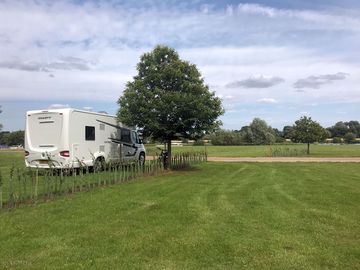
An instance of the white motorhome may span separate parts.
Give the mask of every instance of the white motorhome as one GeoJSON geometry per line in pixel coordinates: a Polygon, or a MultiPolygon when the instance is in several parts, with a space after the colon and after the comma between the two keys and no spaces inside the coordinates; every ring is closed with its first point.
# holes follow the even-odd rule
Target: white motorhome
{"type": "Polygon", "coordinates": [[[48,168],[52,166],[56,168],[70,168],[84,166],[96,167],[101,166],[102,162],[115,161],[127,162],[134,161],[144,162],[146,153],[144,146],[136,131],[130,129],[117,122],[116,117],[105,113],[98,113],[68,108],[63,109],[35,110],[27,112],[25,136],[25,162],[27,167],[48,168]]]}

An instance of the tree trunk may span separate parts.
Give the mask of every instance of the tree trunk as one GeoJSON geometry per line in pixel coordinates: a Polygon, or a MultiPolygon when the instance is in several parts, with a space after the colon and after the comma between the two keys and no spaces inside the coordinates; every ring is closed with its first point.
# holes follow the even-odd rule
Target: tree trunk
{"type": "Polygon", "coordinates": [[[171,168],[171,140],[170,138],[167,142],[168,159],[168,162],[167,163],[169,168],[171,168]]]}
{"type": "Polygon", "coordinates": [[[307,155],[311,154],[310,153],[310,144],[308,141],[307,146],[307,155]]]}

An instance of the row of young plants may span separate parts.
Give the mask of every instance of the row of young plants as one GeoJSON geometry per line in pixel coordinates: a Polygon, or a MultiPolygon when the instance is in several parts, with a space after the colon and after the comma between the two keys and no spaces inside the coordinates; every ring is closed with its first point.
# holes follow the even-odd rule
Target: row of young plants
{"type": "Polygon", "coordinates": [[[57,169],[53,168],[47,169],[23,169],[12,166],[8,175],[0,174],[0,209],[17,207],[22,204],[33,204],[42,201],[50,200],[58,196],[79,192],[86,191],[99,187],[103,187],[128,182],[146,176],[159,174],[165,171],[169,164],[171,164],[170,169],[182,169],[207,161],[207,157],[206,153],[198,153],[192,152],[173,155],[170,160],[164,160],[160,157],[149,160],[142,164],[138,162],[130,163],[126,164],[117,162],[112,162],[104,163],[101,171],[91,172],[91,168],[83,165],[79,168],[73,168],[57,169]]]}
{"type": "Polygon", "coordinates": [[[306,149],[302,149],[292,148],[284,146],[271,146],[270,144],[268,156],[273,157],[290,157],[307,156],[307,152],[306,149]]]}

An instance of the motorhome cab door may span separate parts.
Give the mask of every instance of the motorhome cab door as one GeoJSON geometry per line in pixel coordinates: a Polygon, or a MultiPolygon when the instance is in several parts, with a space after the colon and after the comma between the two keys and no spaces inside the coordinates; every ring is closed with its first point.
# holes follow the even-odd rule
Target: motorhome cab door
{"type": "Polygon", "coordinates": [[[126,129],[121,129],[121,141],[124,142],[122,146],[122,155],[125,161],[137,160],[138,155],[139,151],[139,141],[137,133],[133,131],[126,129]]]}

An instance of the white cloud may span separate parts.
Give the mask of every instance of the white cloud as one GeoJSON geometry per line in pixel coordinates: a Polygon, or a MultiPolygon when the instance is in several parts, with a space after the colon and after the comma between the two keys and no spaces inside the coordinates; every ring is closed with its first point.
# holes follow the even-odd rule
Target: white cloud
{"type": "Polygon", "coordinates": [[[242,13],[253,14],[263,15],[271,17],[274,17],[280,15],[282,12],[280,10],[273,8],[265,6],[258,4],[250,4],[244,3],[246,4],[239,4],[238,7],[238,11],[242,13]]]}
{"type": "MultiPolygon", "coordinates": [[[[230,99],[247,103],[254,102],[267,95],[270,90],[273,98],[291,102],[300,103],[312,100],[318,101],[345,100],[360,100],[360,95],[357,89],[360,81],[360,69],[354,64],[330,60],[323,56],[317,55],[310,51],[294,47],[247,47],[243,48],[199,47],[199,48],[179,49],[179,56],[196,64],[204,77],[207,84],[214,86],[210,88],[224,99],[230,99]],[[305,92],[300,95],[291,90],[294,82],[301,78],[306,78],[307,74],[316,74],[320,69],[326,74],[336,74],[338,70],[343,70],[352,75],[336,84],[329,84],[323,89],[309,93],[305,92]],[[241,91],[235,88],[227,88],[223,86],[237,78],[248,78],[254,74],[270,74],[275,72],[287,80],[270,88],[263,88],[251,89],[245,88],[241,91]],[[338,86],[342,86],[345,92],[338,91],[338,86]]],[[[103,50],[89,49],[85,51],[80,48],[71,48],[61,49],[52,56],[52,60],[48,62],[44,59],[38,62],[43,63],[56,62],[58,58],[57,53],[61,55],[72,55],[90,62],[96,62],[96,65],[92,65],[90,70],[77,70],[59,69],[53,70],[49,73],[35,72],[13,69],[1,69],[0,76],[0,99],[44,100],[49,99],[76,99],[116,101],[124,88],[126,81],[130,80],[136,73],[135,67],[141,54],[151,48],[135,49],[128,48],[119,50],[106,46],[103,50]],[[52,73],[55,77],[48,77],[52,73]]],[[[34,50],[33,56],[28,55],[26,59],[37,59],[38,52],[34,50]]],[[[45,57],[41,54],[39,58],[45,57]]]]}
{"type": "Polygon", "coordinates": [[[226,14],[229,16],[233,16],[234,12],[234,9],[232,5],[227,5],[226,8],[226,14]]]}
{"type": "Polygon", "coordinates": [[[336,30],[341,29],[359,32],[360,26],[360,20],[355,16],[339,14],[330,14],[317,11],[277,9],[256,4],[240,4],[235,14],[233,6],[225,6],[221,9],[215,10],[209,5],[203,5],[200,11],[189,10],[185,13],[182,9],[171,8],[164,10],[156,7],[145,9],[137,9],[114,5],[109,2],[86,2],[82,4],[68,1],[55,1],[51,2],[25,1],[20,2],[10,1],[2,1],[0,5],[0,42],[7,49],[36,45],[39,47],[52,48],[60,46],[83,46],[87,48],[98,48],[110,46],[121,48],[128,46],[135,47],[153,46],[158,43],[176,42],[182,46],[190,46],[196,43],[204,45],[224,40],[224,46],[229,41],[237,43],[246,40],[250,44],[259,39],[264,42],[295,30],[336,30]],[[273,18],[273,21],[263,21],[259,18],[248,17],[255,14],[273,18]]]}
{"type": "Polygon", "coordinates": [[[309,116],[312,114],[310,112],[306,111],[301,111],[298,113],[302,116],[309,116]]]}
{"type": "Polygon", "coordinates": [[[70,107],[69,104],[52,104],[47,108],[50,109],[55,109],[68,108],[70,107]]]}
{"type": "Polygon", "coordinates": [[[297,80],[294,84],[294,88],[300,89],[305,88],[319,89],[322,85],[330,84],[334,81],[340,80],[344,80],[349,74],[342,72],[338,72],[334,74],[319,75],[315,76],[315,75],[305,78],[297,80]]]}
{"type": "MultiPolygon", "coordinates": [[[[255,4],[243,4],[216,8],[210,5],[194,10],[186,10],[176,7],[164,8],[152,7],[152,1],[146,2],[146,8],[130,8],[129,4],[100,1],[89,2],[85,1],[8,1],[0,1],[0,100],[60,100],[65,103],[74,100],[82,100],[115,102],[124,88],[126,82],[136,74],[136,65],[141,54],[150,50],[158,43],[170,45],[178,50],[181,57],[197,65],[210,88],[226,102],[255,106],[252,116],[270,113],[260,111],[265,96],[288,106],[314,102],[321,104],[335,102],[360,102],[360,77],[359,56],[355,53],[360,42],[360,17],[357,10],[350,11],[343,10],[322,11],[281,9],[255,4]],[[307,79],[310,74],[326,74],[339,77],[339,70],[352,75],[343,80],[339,80],[335,83],[322,84],[317,91],[305,91],[301,88],[294,89],[294,84],[300,79],[307,79]],[[224,87],[230,82],[238,81],[243,90],[224,87]],[[272,74],[277,76],[262,77],[252,74],[272,74]],[[248,89],[255,85],[269,88],[248,89]]],[[[334,81],[334,77],[322,77],[323,81],[334,81]]],[[[238,107],[227,110],[241,112],[238,107]]]]}
{"type": "Polygon", "coordinates": [[[231,95],[234,100],[246,103],[256,102],[259,99],[270,95],[274,98],[283,102],[299,104],[311,102],[317,102],[321,103],[334,101],[339,102],[356,101],[360,101],[360,94],[357,86],[360,82],[360,68],[354,63],[348,63],[332,59],[309,50],[297,47],[247,47],[243,48],[196,48],[180,50],[180,56],[198,65],[207,83],[211,85],[219,86],[211,89],[224,96],[231,95]],[[338,81],[336,84],[328,84],[315,92],[311,91],[306,92],[302,89],[295,89],[302,94],[293,91],[293,84],[300,78],[306,78],[309,73],[316,74],[320,70],[325,74],[336,74],[340,69],[352,75],[345,80],[338,81]],[[229,82],[234,81],[234,78],[248,78],[254,75],[250,74],[270,74],[275,72],[286,81],[271,88],[262,88],[252,89],[244,88],[240,91],[236,88],[228,88],[224,86],[229,82]]]}
{"type": "Polygon", "coordinates": [[[247,3],[243,4],[238,4],[238,12],[242,14],[259,15],[264,16],[275,19],[282,19],[286,18],[293,19],[298,19],[304,21],[320,24],[331,24],[335,28],[342,29],[340,28],[347,29],[351,28],[354,29],[360,27],[360,23],[359,19],[355,17],[351,17],[341,14],[334,14],[323,12],[308,10],[280,9],[262,5],[258,4],[252,4],[247,3]]]}
{"type": "Polygon", "coordinates": [[[116,101],[120,95],[126,83],[132,77],[121,73],[106,71],[92,71],[58,70],[55,77],[49,77],[47,73],[12,70],[3,70],[0,74],[0,98],[2,100],[27,100],[32,101],[37,100],[41,101],[48,100],[64,100],[68,102],[76,100],[90,100],[95,102],[100,101],[116,101]]]}
{"type": "Polygon", "coordinates": [[[56,70],[89,70],[95,64],[94,62],[85,60],[77,57],[67,56],[66,57],[62,56],[57,58],[56,61],[49,62],[27,61],[22,60],[18,59],[14,59],[7,61],[0,62],[0,68],[14,69],[27,71],[44,72],[48,72],[56,70]]]}
{"type": "Polygon", "coordinates": [[[283,80],[285,79],[275,76],[267,76],[261,75],[259,76],[253,76],[243,80],[230,82],[224,87],[231,88],[268,88],[278,84],[285,81],[283,80]]]}
{"type": "Polygon", "coordinates": [[[237,108],[237,105],[233,103],[228,103],[232,101],[228,100],[226,100],[223,104],[223,106],[225,110],[226,113],[235,113],[239,111],[237,108]]]}
{"type": "Polygon", "coordinates": [[[272,98],[262,98],[257,100],[258,103],[273,104],[278,103],[278,101],[276,99],[272,98]]]}
{"type": "Polygon", "coordinates": [[[337,111],[336,112],[336,113],[341,115],[345,115],[348,113],[345,111],[339,110],[337,111]]]}

